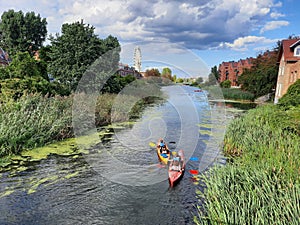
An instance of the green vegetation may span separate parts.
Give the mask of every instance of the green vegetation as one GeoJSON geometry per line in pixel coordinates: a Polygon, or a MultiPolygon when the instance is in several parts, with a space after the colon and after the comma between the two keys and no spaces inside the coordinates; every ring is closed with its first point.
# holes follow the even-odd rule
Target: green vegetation
{"type": "MultiPolygon", "coordinates": [[[[103,60],[106,64],[105,72],[114,71],[108,74],[113,74],[116,72],[119,60],[120,45],[117,38],[110,36],[103,40],[97,37],[94,33],[94,27],[85,24],[81,21],[70,24],[63,24],[62,27],[61,34],[50,38],[51,44],[51,48],[48,54],[50,60],[48,64],[49,72],[58,82],[68,87],[68,90],[71,92],[76,90],[78,83],[86,70],[102,55],[112,50],[114,54],[104,56],[103,60]]],[[[100,66],[104,68],[104,65],[100,66]]]]}
{"type": "Polygon", "coordinates": [[[29,52],[31,56],[41,47],[46,38],[47,33],[47,29],[46,27],[47,23],[45,18],[42,19],[39,14],[37,15],[33,12],[29,12],[24,15],[23,11],[15,12],[14,10],[10,10],[3,13],[1,17],[0,28],[0,44],[2,48],[9,52],[10,56],[14,56],[18,52],[29,52]]]}
{"type": "MultiPolygon", "coordinates": [[[[61,34],[50,38],[51,43],[47,46],[41,46],[47,33],[46,20],[31,12],[24,15],[22,11],[16,12],[11,10],[3,13],[0,23],[0,47],[7,51],[11,61],[8,66],[0,67],[0,113],[0,155],[1,159],[0,164],[5,165],[11,160],[7,156],[20,153],[25,150],[42,146],[74,136],[72,124],[72,108],[74,92],[85,95],[93,91],[99,94],[95,108],[94,125],[98,127],[109,124],[115,119],[119,122],[123,122],[136,118],[146,103],[152,102],[154,98],[146,96],[138,99],[132,94],[125,95],[119,94],[118,98],[128,105],[128,101],[134,101],[136,105],[130,106],[126,115],[120,111],[115,111],[112,119],[112,107],[117,94],[126,86],[136,80],[132,75],[122,77],[116,74],[119,61],[120,45],[116,37],[109,36],[101,40],[94,32],[94,27],[83,23],[83,21],[69,24],[63,24],[61,34]],[[87,79],[86,85],[80,85],[81,90],[76,90],[79,82],[85,73],[93,75],[95,79],[87,79]],[[91,82],[99,84],[96,90],[91,90],[91,82]]],[[[158,88],[155,93],[160,93],[158,88]]]]}
{"type": "Polygon", "coordinates": [[[217,86],[208,86],[202,88],[206,90],[209,92],[209,95],[216,96],[220,96],[220,98],[224,97],[224,99],[231,100],[241,100],[250,101],[254,101],[254,94],[251,93],[237,88],[221,88],[217,86]],[[222,95],[224,96],[221,96],[222,95]]]}
{"type": "Polygon", "coordinates": [[[287,108],[295,106],[299,106],[300,104],[300,79],[294,83],[294,84],[289,87],[287,92],[279,101],[279,105],[284,108],[287,108]]]}
{"type": "Polygon", "coordinates": [[[273,93],[276,86],[278,71],[277,56],[278,58],[278,49],[274,49],[273,51],[267,51],[264,53],[259,55],[253,62],[254,66],[250,69],[244,71],[242,75],[238,78],[238,82],[242,87],[243,90],[253,93],[255,96],[255,98],[265,95],[269,93],[273,93]]]}
{"type": "Polygon", "coordinates": [[[199,218],[195,219],[197,224],[298,224],[300,213],[299,198],[300,200],[300,184],[299,173],[300,163],[299,159],[300,151],[300,109],[299,105],[285,110],[275,105],[266,105],[251,110],[246,114],[232,121],[226,132],[224,140],[224,151],[228,158],[228,162],[226,166],[222,167],[216,167],[203,177],[206,187],[205,192],[199,195],[204,203],[205,212],[199,207],[199,218]]]}
{"type": "Polygon", "coordinates": [[[222,82],[221,81],[220,86],[223,88],[230,88],[231,86],[231,81],[230,80],[226,80],[222,82]]]}

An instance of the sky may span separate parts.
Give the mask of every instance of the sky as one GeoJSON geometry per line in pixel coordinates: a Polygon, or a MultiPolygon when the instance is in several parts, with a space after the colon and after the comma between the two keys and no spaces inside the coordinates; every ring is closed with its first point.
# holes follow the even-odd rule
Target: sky
{"type": "Polygon", "coordinates": [[[84,23],[95,26],[95,32],[101,39],[111,35],[117,37],[122,46],[121,61],[126,64],[133,65],[133,50],[135,46],[140,46],[142,55],[142,70],[153,67],[161,68],[166,67],[174,68],[178,76],[206,76],[214,65],[218,66],[222,62],[243,59],[249,57],[255,57],[260,53],[266,50],[270,50],[275,47],[278,40],[286,39],[290,35],[300,35],[300,29],[300,0],[185,0],[151,0],[145,1],[135,0],[14,0],[6,1],[0,0],[0,14],[10,9],[17,11],[21,10],[25,13],[33,11],[48,21],[47,29],[49,34],[60,33],[61,25],[65,23],[72,23],[83,19],[84,23]]]}

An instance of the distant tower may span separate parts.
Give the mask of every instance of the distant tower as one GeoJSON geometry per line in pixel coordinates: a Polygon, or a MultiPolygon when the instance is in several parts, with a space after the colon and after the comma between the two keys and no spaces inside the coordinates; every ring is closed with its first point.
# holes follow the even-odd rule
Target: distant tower
{"type": "Polygon", "coordinates": [[[141,51],[139,46],[136,46],[134,50],[134,65],[135,69],[139,72],[141,72],[141,51]]]}

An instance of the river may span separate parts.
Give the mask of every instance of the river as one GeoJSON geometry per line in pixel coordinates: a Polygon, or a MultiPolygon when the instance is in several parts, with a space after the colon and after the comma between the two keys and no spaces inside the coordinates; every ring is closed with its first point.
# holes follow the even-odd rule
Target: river
{"type": "Polygon", "coordinates": [[[198,202],[196,192],[203,189],[203,185],[200,180],[188,171],[197,170],[200,174],[216,163],[224,164],[226,162],[218,150],[228,121],[233,118],[233,114],[226,110],[224,103],[213,103],[209,102],[204,92],[195,92],[196,88],[185,86],[170,86],[162,88],[168,97],[163,103],[158,103],[146,108],[141,117],[131,128],[115,130],[105,141],[89,149],[89,155],[63,156],[52,155],[45,159],[30,164],[25,167],[0,173],[1,184],[0,195],[0,224],[107,224],[111,225],[156,224],[193,224],[193,217],[198,215],[196,206],[198,202]],[[164,138],[172,151],[183,149],[188,160],[185,174],[182,180],[174,188],[170,188],[167,178],[167,168],[158,163],[156,152],[151,143],[155,143],[160,137],[164,138]]]}

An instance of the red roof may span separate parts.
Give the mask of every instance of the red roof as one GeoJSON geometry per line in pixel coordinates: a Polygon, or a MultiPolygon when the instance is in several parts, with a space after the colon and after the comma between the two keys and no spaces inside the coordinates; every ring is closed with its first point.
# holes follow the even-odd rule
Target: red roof
{"type": "Polygon", "coordinates": [[[296,61],[300,60],[300,57],[294,56],[294,48],[298,46],[300,43],[300,39],[288,39],[286,40],[282,40],[282,42],[279,54],[278,62],[280,62],[280,60],[282,56],[282,53],[284,56],[284,60],[287,61],[296,61]]]}

